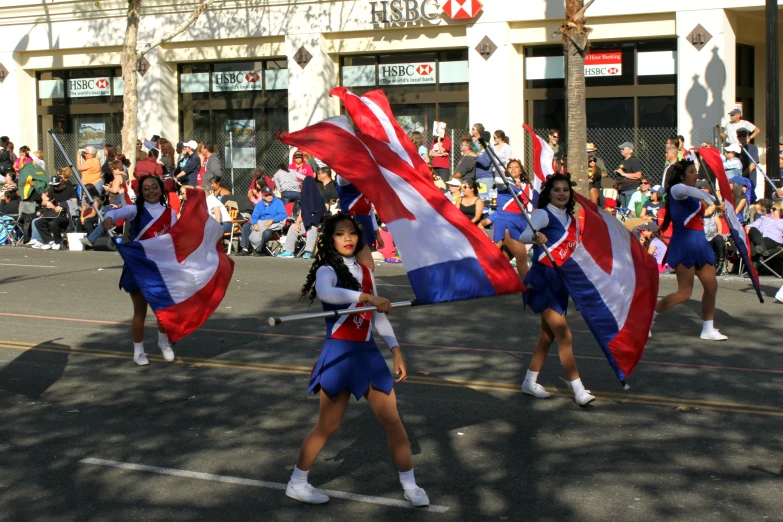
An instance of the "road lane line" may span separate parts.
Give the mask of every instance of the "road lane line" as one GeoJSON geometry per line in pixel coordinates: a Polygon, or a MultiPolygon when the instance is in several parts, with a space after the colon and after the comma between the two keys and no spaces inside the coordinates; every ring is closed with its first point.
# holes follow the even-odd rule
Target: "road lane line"
{"type": "Polygon", "coordinates": [[[18,264],[14,264],[0,263],[0,266],[8,266],[29,267],[50,268],[56,268],[56,266],[50,265],[36,265],[18,264]]]}
{"type": "MultiPolygon", "coordinates": [[[[707,410],[779,417],[783,417],[783,409],[771,406],[724,402],[649,395],[606,392],[593,393],[598,399],[610,402],[662,406],[676,408],[684,407],[707,410]]],[[[242,362],[220,359],[204,359],[177,356],[175,364],[197,367],[201,367],[299,375],[310,375],[312,368],[305,366],[290,366],[261,363],[242,362]]],[[[472,381],[433,377],[418,377],[412,376],[407,379],[409,384],[519,394],[520,390],[519,384],[481,381],[472,381]]],[[[35,345],[10,341],[0,341],[0,349],[31,350],[55,353],[63,353],[99,358],[131,360],[131,353],[112,352],[53,344],[43,344],[35,345]]],[[[546,389],[554,396],[569,399],[573,397],[572,393],[550,387],[546,389]]],[[[156,355],[147,355],[152,362],[163,363],[163,357],[156,355]]]]}
{"type": "MultiPolygon", "coordinates": [[[[200,480],[220,482],[230,484],[285,491],[287,484],[222,475],[139,464],[92,458],[86,458],[79,461],[84,464],[101,466],[133,471],[138,471],[200,480]]],[[[318,491],[331,497],[347,500],[394,507],[439,513],[444,513],[451,508],[445,506],[431,505],[426,508],[415,508],[408,501],[396,500],[383,497],[378,497],[318,488],[318,491]]]]}
{"type": "MultiPolygon", "coordinates": [[[[739,367],[662,361],[652,361],[642,359],[638,365],[667,366],[713,370],[761,373],[783,375],[783,370],[777,369],[739,367]]],[[[532,352],[497,349],[449,346],[406,342],[400,343],[401,347],[421,348],[452,351],[479,352],[518,355],[532,355],[532,352]]],[[[252,331],[217,329],[205,327],[201,327],[194,333],[214,333],[243,335],[263,337],[288,338],[307,340],[323,340],[323,336],[313,336],[286,334],[252,331]]],[[[70,322],[78,322],[109,325],[130,326],[129,322],[60,317],[0,312],[0,316],[70,322]]],[[[598,356],[575,355],[575,359],[602,361],[606,361],[606,357],[598,356]]],[[[145,324],[145,328],[158,328],[154,323],[145,324]]],[[[558,353],[550,353],[548,357],[559,357],[558,353]]],[[[379,344],[384,344],[379,340],[375,340],[379,344]]]]}

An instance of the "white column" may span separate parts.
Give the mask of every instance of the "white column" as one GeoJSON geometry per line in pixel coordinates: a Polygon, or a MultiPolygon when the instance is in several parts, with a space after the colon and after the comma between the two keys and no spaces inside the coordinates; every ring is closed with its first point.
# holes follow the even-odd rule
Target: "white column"
{"type": "Polygon", "coordinates": [[[150,63],[150,67],[144,77],[138,76],[138,125],[139,135],[149,138],[156,134],[164,137],[173,143],[178,142],[178,97],[177,88],[176,65],[167,63],[160,58],[160,48],[155,48],[144,56],[150,63]]]}
{"type": "Polygon", "coordinates": [[[509,136],[514,156],[521,157],[523,141],[523,109],[522,56],[518,48],[511,43],[509,25],[504,22],[468,25],[466,34],[468,49],[470,78],[469,91],[469,105],[470,125],[481,122],[491,134],[498,129],[502,130],[509,136]],[[476,49],[479,43],[487,35],[498,48],[487,61],[476,49]]]}
{"type": "Polygon", "coordinates": [[[0,98],[3,104],[3,114],[1,134],[9,137],[10,141],[14,143],[16,152],[23,145],[27,145],[33,150],[37,149],[36,85],[34,72],[25,71],[18,63],[15,58],[13,52],[1,52],[0,61],[5,67],[8,72],[6,77],[0,85],[0,98]]]}
{"type": "Polygon", "coordinates": [[[287,35],[286,39],[286,50],[288,58],[288,100],[289,110],[288,115],[289,131],[296,131],[330,117],[338,115],[340,110],[339,100],[329,97],[329,91],[337,85],[338,75],[338,62],[336,57],[327,53],[323,36],[319,33],[287,35]],[[295,55],[303,45],[313,57],[304,69],[296,62],[295,55]]]}
{"type": "Polygon", "coordinates": [[[714,128],[718,124],[724,124],[728,119],[727,114],[735,104],[736,68],[736,40],[733,14],[720,9],[695,11],[680,11],[676,13],[676,29],[678,40],[677,75],[678,130],[686,139],[686,143],[690,146],[712,141],[714,128]],[[713,37],[699,52],[686,37],[700,23],[713,37]]]}

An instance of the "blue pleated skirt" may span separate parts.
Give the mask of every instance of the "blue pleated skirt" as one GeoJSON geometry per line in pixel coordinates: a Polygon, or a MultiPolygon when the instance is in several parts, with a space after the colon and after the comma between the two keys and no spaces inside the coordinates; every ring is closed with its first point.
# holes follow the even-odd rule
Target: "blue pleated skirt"
{"type": "Polygon", "coordinates": [[[119,284],[119,287],[129,293],[136,291],[141,291],[135,279],[124,264],[119,284]]]}
{"type": "Polygon", "coordinates": [[[504,239],[506,230],[509,230],[510,236],[513,240],[518,240],[520,235],[527,227],[527,223],[522,215],[520,214],[499,211],[493,223],[493,239],[496,243],[504,239]]]}
{"type": "Polygon", "coordinates": [[[534,313],[539,314],[546,309],[550,308],[561,315],[565,315],[568,307],[569,293],[562,280],[557,274],[554,268],[535,261],[524,280],[525,285],[531,285],[534,287],[523,294],[524,304],[532,309],[534,313]]]}
{"type": "Polygon", "coordinates": [[[707,264],[714,265],[715,261],[714,252],[710,244],[707,240],[703,230],[683,229],[674,229],[667,251],[664,262],[674,269],[680,264],[689,269],[693,267],[700,269],[707,264]]]}
{"type": "Polygon", "coordinates": [[[393,378],[385,360],[374,340],[363,342],[348,341],[339,339],[327,339],[323,347],[319,359],[312,370],[308,392],[314,394],[322,390],[331,398],[347,389],[358,400],[368,392],[370,386],[389,395],[393,386],[393,378]]]}

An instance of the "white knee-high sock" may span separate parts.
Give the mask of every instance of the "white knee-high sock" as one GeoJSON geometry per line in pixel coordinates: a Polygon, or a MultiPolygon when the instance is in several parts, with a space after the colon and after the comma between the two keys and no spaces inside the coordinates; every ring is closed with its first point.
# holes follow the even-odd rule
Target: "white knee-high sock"
{"type": "Polygon", "coordinates": [[[409,489],[417,487],[414,475],[414,470],[412,469],[405,472],[399,472],[399,476],[400,482],[404,490],[405,489],[409,489]]]}

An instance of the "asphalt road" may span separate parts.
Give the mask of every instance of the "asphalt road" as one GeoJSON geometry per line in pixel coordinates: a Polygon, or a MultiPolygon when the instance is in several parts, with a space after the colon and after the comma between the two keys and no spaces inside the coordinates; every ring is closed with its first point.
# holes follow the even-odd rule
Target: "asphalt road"
{"type": "MultiPolygon", "coordinates": [[[[117,254],[39,251],[6,247],[0,250],[0,521],[371,520],[375,521],[592,520],[783,520],[783,350],[780,346],[782,305],[771,299],[780,283],[764,281],[768,302],[760,305],[745,279],[721,279],[716,324],[731,339],[723,344],[698,340],[700,303],[693,300],[659,317],[643,360],[630,379],[632,390],[623,391],[577,311],[569,311],[581,377],[598,398],[592,407],[580,409],[570,399],[555,352],[538,379],[555,397],[541,401],[518,393],[537,336],[538,318],[522,309],[520,296],[397,310],[391,316],[412,377],[396,387],[401,414],[412,443],[417,480],[427,491],[435,509],[424,511],[406,508],[383,434],[364,400],[350,405],[343,424],[319,458],[309,477],[315,486],[341,493],[326,506],[308,506],[286,498],[278,486],[288,481],[301,441],[317,418],[317,399],[306,394],[308,376],[322,343],[323,323],[314,321],[270,328],[266,317],[308,310],[295,296],[310,264],[302,260],[239,258],[227,298],[203,328],[175,346],[177,364],[165,364],[157,353],[151,319],[147,345],[153,363],[140,369],[131,362],[130,301],[117,287],[122,262],[117,254]]],[[[395,301],[413,297],[401,266],[383,265],[376,272],[380,292],[395,301]]],[[[674,289],[674,279],[664,278],[661,293],[674,289]]]]}

